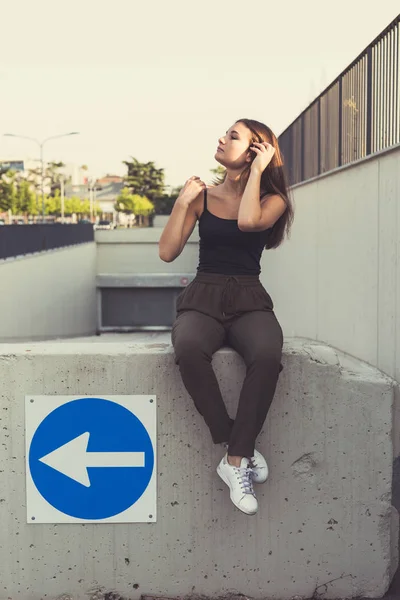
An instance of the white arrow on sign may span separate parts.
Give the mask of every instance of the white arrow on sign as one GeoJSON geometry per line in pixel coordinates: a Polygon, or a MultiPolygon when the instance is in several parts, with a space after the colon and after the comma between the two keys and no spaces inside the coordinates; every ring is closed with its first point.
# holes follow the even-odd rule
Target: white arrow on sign
{"type": "Polygon", "coordinates": [[[89,487],[91,485],[87,469],[89,467],[145,467],[145,452],[88,452],[87,450],[90,434],[89,432],[85,432],[46,455],[39,459],[43,463],[84,486],[89,487]]]}

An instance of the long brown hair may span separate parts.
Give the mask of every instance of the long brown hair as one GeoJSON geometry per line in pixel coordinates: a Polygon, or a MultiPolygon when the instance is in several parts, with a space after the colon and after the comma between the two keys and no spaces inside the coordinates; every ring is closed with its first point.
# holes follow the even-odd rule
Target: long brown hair
{"type": "MultiPolygon", "coordinates": [[[[235,123],[242,123],[252,132],[251,143],[256,142],[260,143],[267,142],[275,148],[275,152],[272,159],[263,172],[261,177],[260,188],[264,190],[266,194],[278,194],[282,197],[286,204],[286,210],[269,231],[268,239],[265,247],[268,249],[277,248],[283,241],[285,237],[289,237],[291,227],[294,217],[293,203],[289,195],[286,173],[284,167],[283,157],[280,150],[277,138],[268,126],[258,121],[244,118],[238,119],[235,123]]],[[[240,174],[239,183],[241,193],[243,194],[250,175],[251,165],[256,156],[255,152],[251,151],[254,156],[252,160],[244,169],[240,174]]],[[[214,185],[218,185],[224,182],[226,177],[226,170],[225,173],[213,180],[214,185]]]]}

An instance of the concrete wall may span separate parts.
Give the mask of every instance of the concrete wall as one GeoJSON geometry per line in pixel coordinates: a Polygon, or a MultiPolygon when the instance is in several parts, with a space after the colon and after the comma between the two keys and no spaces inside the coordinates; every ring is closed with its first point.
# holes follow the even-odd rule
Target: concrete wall
{"type": "Polygon", "coordinates": [[[153,226],[157,228],[163,228],[166,224],[168,222],[169,216],[170,215],[155,215],[153,222],[153,226]]]}
{"type": "MultiPolygon", "coordinates": [[[[180,596],[193,593],[214,596],[234,591],[251,597],[288,600],[294,596],[334,598],[380,597],[387,589],[397,562],[397,514],[391,507],[392,460],[391,430],[393,397],[392,381],[375,369],[317,343],[287,340],[277,392],[258,444],[268,461],[271,473],[267,484],[256,487],[261,510],[251,518],[238,511],[230,502],[228,490],[214,471],[223,451],[220,446],[213,446],[207,429],[183,387],[167,334],[162,343],[135,344],[133,338],[124,343],[57,343],[0,345],[0,427],[3,435],[0,450],[1,491],[0,496],[0,531],[1,599],[38,600],[44,597],[72,599],[139,598],[141,594],[180,596]],[[26,524],[24,437],[24,395],[29,394],[107,395],[111,394],[156,394],[158,413],[158,521],[151,524],[83,524],[43,525],[26,524]]],[[[230,349],[221,349],[212,360],[230,413],[234,415],[244,371],[243,361],[230,349]]]]}
{"type": "Polygon", "coordinates": [[[96,246],[94,242],[88,243],[0,261],[0,341],[47,339],[92,334],[96,329],[96,292],[95,288],[96,246]]]}
{"type": "Polygon", "coordinates": [[[293,192],[296,206],[296,213],[291,240],[276,250],[264,253],[262,261],[262,282],[273,298],[277,315],[287,336],[300,336],[323,341],[370,363],[400,381],[400,146],[294,188],[293,192]]]}
{"type": "Polygon", "coordinates": [[[97,274],[127,274],[156,273],[194,273],[197,267],[199,250],[197,225],[181,254],[173,263],[162,262],[158,254],[158,244],[163,228],[144,228],[122,229],[107,231],[98,230],[95,234],[95,240],[97,244],[97,274]]]}
{"type": "Polygon", "coordinates": [[[182,288],[192,280],[196,273],[199,249],[197,228],[193,233],[180,256],[171,263],[163,262],[159,257],[158,244],[163,228],[134,228],[105,231],[97,231],[95,237],[97,244],[97,261],[98,311],[100,316],[98,327],[99,331],[128,329],[170,328],[174,320],[176,299],[182,288]]]}

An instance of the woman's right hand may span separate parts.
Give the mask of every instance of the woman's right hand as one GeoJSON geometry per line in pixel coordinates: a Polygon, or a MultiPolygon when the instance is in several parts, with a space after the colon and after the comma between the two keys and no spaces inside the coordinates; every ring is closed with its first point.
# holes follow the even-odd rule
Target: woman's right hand
{"type": "Polygon", "coordinates": [[[201,191],[205,190],[207,186],[198,176],[191,176],[185,183],[178,196],[177,201],[187,206],[188,206],[197,198],[201,191]]]}

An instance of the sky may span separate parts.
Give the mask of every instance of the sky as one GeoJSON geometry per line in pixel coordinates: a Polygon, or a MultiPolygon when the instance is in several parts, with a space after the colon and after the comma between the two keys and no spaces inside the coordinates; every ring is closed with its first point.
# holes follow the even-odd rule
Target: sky
{"type": "Polygon", "coordinates": [[[154,161],[156,166],[164,169],[166,185],[179,186],[194,174],[210,184],[212,177],[210,170],[218,165],[214,157],[219,138],[239,118],[252,118],[267,123],[278,136],[307,106],[399,13],[399,0],[385,0],[367,5],[364,0],[325,2],[318,0],[268,2],[264,0],[203,0],[197,3],[180,0],[156,0],[149,2],[130,0],[58,0],[20,0],[17,4],[3,0],[1,7],[2,30],[0,40],[0,159],[34,158],[39,154],[36,145],[26,140],[3,137],[4,133],[20,134],[42,140],[50,136],[78,130],[79,135],[54,140],[45,144],[45,160],[88,165],[90,175],[126,174],[124,161],[134,157],[141,162],[154,161]]]}

